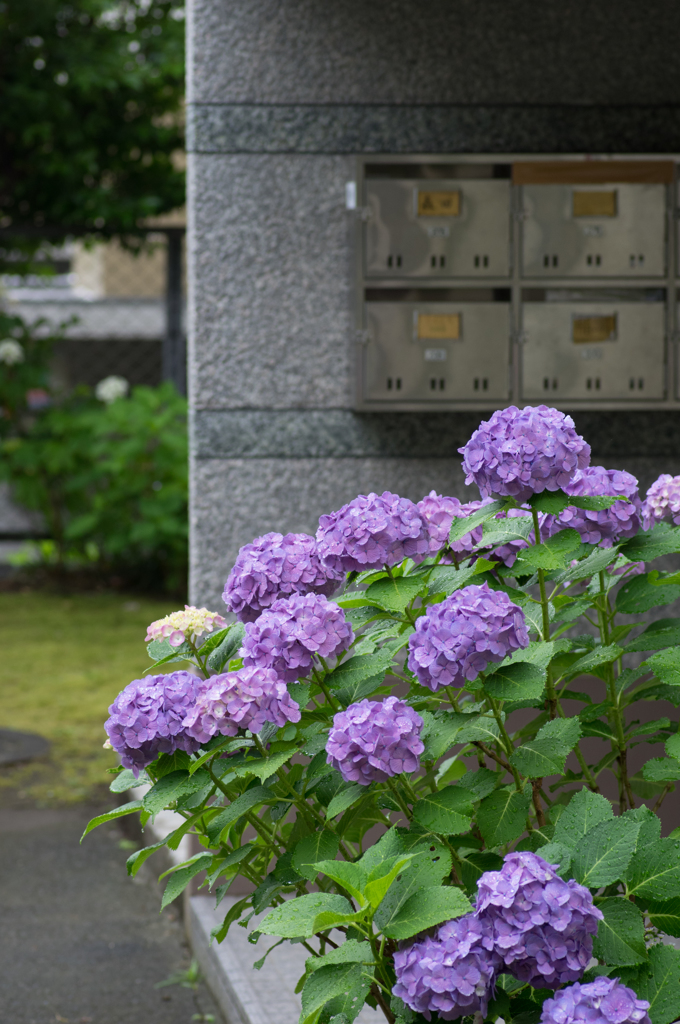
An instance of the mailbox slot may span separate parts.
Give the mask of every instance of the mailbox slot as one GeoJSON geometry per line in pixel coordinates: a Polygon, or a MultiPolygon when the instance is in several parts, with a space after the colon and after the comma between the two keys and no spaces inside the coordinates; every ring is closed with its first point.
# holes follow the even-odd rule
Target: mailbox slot
{"type": "Polygon", "coordinates": [[[665,303],[661,301],[594,300],[588,296],[571,301],[528,301],[523,304],[522,391],[524,398],[531,401],[548,398],[578,400],[657,400],[664,398],[665,303]]]}
{"type": "Polygon", "coordinates": [[[508,180],[408,180],[368,178],[365,185],[367,218],[364,229],[365,265],[367,276],[376,278],[390,276],[406,278],[438,277],[507,277],[510,271],[510,186],[508,180]]]}
{"type": "Polygon", "coordinates": [[[506,302],[369,301],[366,305],[367,342],[363,348],[365,396],[368,400],[380,402],[394,400],[397,391],[403,401],[432,402],[484,399],[505,402],[509,394],[509,375],[510,303],[506,302]]]}

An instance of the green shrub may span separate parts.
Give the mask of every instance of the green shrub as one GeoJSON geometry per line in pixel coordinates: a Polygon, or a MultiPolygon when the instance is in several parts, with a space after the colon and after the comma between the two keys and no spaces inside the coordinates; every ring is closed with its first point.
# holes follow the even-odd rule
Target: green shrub
{"type": "Polygon", "coordinates": [[[2,475],[10,482],[17,503],[42,514],[53,543],[54,561],[60,572],[70,565],[86,563],[121,576],[129,584],[155,590],[182,590],[187,576],[187,466],[186,403],[169,382],[156,388],[136,387],[130,397],[120,397],[106,406],[93,398],[85,388],[39,412],[30,422],[3,443],[2,475]]]}

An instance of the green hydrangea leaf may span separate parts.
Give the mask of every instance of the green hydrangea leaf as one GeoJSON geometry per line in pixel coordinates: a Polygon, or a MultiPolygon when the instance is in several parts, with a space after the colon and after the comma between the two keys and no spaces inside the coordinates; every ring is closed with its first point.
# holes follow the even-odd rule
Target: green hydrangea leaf
{"type": "Polygon", "coordinates": [[[473,812],[473,804],[469,793],[452,785],[446,787],[440,791],[429,795],[419,800],[413,807],[413,815],[415,820],[425,828],[442,835],[454,835],[469,831],[471,824],[471,819],[473,812]]]}
{"type": "Polygon", "coordinates": [[[669,838],[662,838],[635,853],[626,876],[628,894],[660,902],[665,902],[680,896],[680,841],[669,838]]]}
{"type": "Polygon", "coordinates": [[[612,897],[599,900],[596,907],[604,914],[604,920],[599,922],[597,934],[594,939],[593,954],[609,966],[617,967],[634,965],[647,961],[647,955],[644,934],[644,921],[640,910],[629,900],[623,897],[612,897]]]}
{"type": "Polygon", "coordinates": [[[342,896],[325,893],[311,893],[286,901],[269,913],[265,919],[258,924],[258,931],[285,938],[310,937],[314,934],[313,928],[316,918],[323,912],[343,915],[352,913],[351,904],[342,896]]]}
{"type": "Polygon", "coordinates": [[[491,849],[518,838],[525,829],[530,800],[529,794],[504,789],[496,791],[481,801],[477,815],[479,827],[486,844],[491,849]]]}
{"type": "Polygon", "coordinates": [[[620,818],[607,821],[603,821],[587,832],[579,845],[575,848],[571,866],[572,876],[580,883],[592,889],[596,889],[625,877],[627,869],[636,848],[637,836],[640,824],[620,818]]]}
{"type": "Polygon", "coordinates": [[[409,898],[397,913],[383,929],[383,933],[389,938],[400,940],[406,939],[440,923],[463,915],[472,909],[469,901],[461,890],[450,886],[435,886],[421,889],[409,898]]]}
{"type": "Polygon", "coordinates": [[[648,1013],[653,1024],[670,1024],[677,1019],[678,1008],[680,1007],[680,951],[665,945],[656,945],[649,950],[649,963],[636,968],[622,968],[616,972],[624,984],[632,988],[640,999],[648,1000],[650,1007],[648,1013]]]}

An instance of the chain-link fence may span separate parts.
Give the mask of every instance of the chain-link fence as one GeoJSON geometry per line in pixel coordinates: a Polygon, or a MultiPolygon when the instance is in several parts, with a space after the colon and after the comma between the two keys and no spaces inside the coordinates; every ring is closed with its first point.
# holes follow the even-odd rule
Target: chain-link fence
{"type": "Polygon", "coordinates": [[[93,385],[111,373],[124,377],[129,383],[153,385],[170,378],[183,394],[186,388],[184,310],[184,228],[180,226],[149,231],[132,246],[115,239],[105,243],[88,244],[76,239],[58,248],[45,245],[43,256],[52,273],[48,276],[3,274],[0,296],[8,311],[22,317],[29,324],[42,320],[55,327],[68,322],[64,340],[56,346],[54,366],[55,384],[68,390],[78,384],[93,385]]]}

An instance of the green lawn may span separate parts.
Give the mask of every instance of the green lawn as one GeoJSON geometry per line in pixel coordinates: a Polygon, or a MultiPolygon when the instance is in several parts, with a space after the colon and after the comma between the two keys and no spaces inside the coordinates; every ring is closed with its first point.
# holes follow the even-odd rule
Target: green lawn
{"type": "Polygon", "coordinates": [[[139,677],[150,664],[144,645],[147,624],[175,609],[171,602],[106,594],[62,597],[41,593],[0,593],[0,726],[40,733],[53,743],[49,760],[0,770],[0,803],[28,801],[46,806],[100,798],[106,781],[106,768],[118,762],[114,754],[101,748],[106,736],[103,730],[109,704],[126,684],[139,677]]]}

